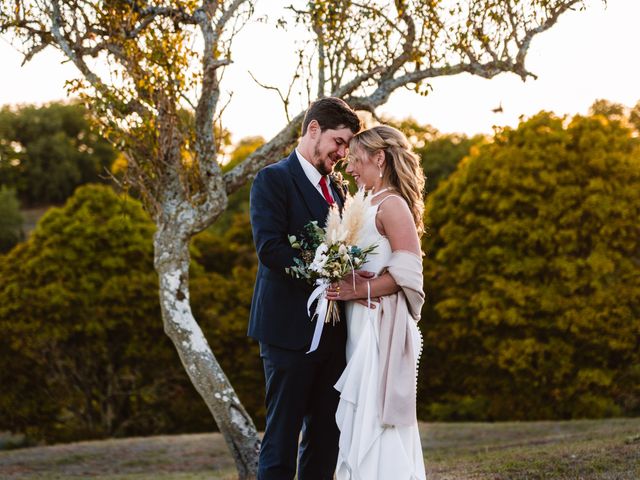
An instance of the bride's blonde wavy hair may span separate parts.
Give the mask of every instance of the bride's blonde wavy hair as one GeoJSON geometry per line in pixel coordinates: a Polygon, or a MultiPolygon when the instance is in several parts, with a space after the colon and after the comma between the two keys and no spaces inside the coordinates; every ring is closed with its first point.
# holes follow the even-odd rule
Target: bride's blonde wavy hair
{"type": "Polygon", "coordinates": [[[424,206],[423,196],[425,185],[425,178],[419,156],[412,151],[412,147],[404,134],[398,130],[388,125],[379,125],[356,134],[351,140],[349,147],[352,151],[358,149],[367,153],[368,158],[380,150],[384,152],[386,164],[383,175],[384,180],[400,193],[407,203],[412,214],[419,236],[424,233],[424,224],[423,220],[424,206]]]}

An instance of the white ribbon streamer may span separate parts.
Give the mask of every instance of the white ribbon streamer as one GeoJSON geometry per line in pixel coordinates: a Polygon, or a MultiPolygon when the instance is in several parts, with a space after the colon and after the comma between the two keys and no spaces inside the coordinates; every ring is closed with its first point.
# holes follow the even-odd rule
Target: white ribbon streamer
{"type": "Polygon", "coordinates": [[[307,306],[308,314],[313,321],[314,316],[316,319],[316,324],[310,348],[306,353],[310,353],[316,350],[320,341],[328,308],[329,301],[325,295],[327,290],[330,285],[329,281],[325,279],[318,279],[316,282],[317,286],[308,299],[307,306]],[[318,301],[315,311],[312,316],[311,311],[311,307],[314,301],[318,300],[318,301]]]}

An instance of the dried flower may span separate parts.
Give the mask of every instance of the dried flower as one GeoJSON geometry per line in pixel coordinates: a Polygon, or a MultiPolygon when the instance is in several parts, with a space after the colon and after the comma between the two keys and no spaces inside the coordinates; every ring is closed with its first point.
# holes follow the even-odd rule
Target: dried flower
{"type": "Polygon", "coordinates": [[[340,280],[347,274],[363,265],[367,255],[375,249],[377,245],[373,245],[363,248],[358,246],[365,220],[367,209],[370,205],[370,200],[362,189],[353,196],[347,196],[341,217],[338,208],[334,206],[329,210],[325,230],[318,226],[316,222],[310,222],[304,229],[300,237],[289,234],[289,241],[294,248],[301,250],[300,257],[295,259],[292,267],[287,268],[287,273],[297,278],[307,279],[311,284],[317,284],[320,279],[332,282],[340,280]]]}

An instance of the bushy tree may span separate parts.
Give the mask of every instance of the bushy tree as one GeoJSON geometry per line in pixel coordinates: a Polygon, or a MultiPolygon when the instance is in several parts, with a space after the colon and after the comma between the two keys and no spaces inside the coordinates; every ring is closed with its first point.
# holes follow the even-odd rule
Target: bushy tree
{"type": "Polygon", "coordinates": [[[625,121],[627,118],[627,112],[628,108],[619,103],[609,101],[605,99],[597,99],[591,106],[589,110],[589,115],[601,115],[612,121],[625,121]]]}
{"type": "Polygon", "coordinates": [[[393,126],[401,131],[406,135],[414,150],[421,158],[421,164],[426,177],[425,193],[427,196],[437,188],[438,184],[452,173],[463,158],[470,153],[472,147],[483,142],[485,137],[479,134],[472,137],[459,133],[442,133],[432,126],[427,124],[421,124],[412,117],[399,120],[390,118],[383,118],[382,122],[393,126]]]}
{"type": "Polygon", "coordinates": [[[11,387],[0,389],[0,430],[21,431],[34,438],[49,441],[205,429],[212,427],[201,421],[206,412],[182,369],[175,361],[175,352],[162,330],[157,299],[157,277],[153,269],[152,224],[138,203],[103,186],[86,186],[78,189],[63,207],[50,209],[41,220],[30,238],[0,259],[0,384],[11,387]]]}
{"type": "Polygon", "coordinates": [[[455,171],[458,165],[464,157],[468,155],[474,145],[479,145],[485,138],[481,135],[476,135],[468,138],[465,134],[454,134],[439,134],[424,145],[416,148],[416,153],[420,155],[423,168],[426,178],[426,192],[427,196],[436,190],[441,181],[445,179],[455,171]]]}
{"type": "Polygon", "coordinates": [[[92,182],[103,182],[108,180],[108,170],[116,156],[116,152],[108,142],[91,129],[86,109],[78,103],[65,104],[61,103],[53,103],[42,107],[33,106],[7,107],[0,108],[0,184],[15,188],[23,204],[31,206],[63,202],[71,195],[77,186],[92,182]]]}
{"type": "Polygon", "coordinates": [[[4,186],[0,186],[0,253],[7,252],[23,239],[23,232],[22,228],[23,218],[20,212],[18,199],[16,198],[15,191],[4,186]]]}
{"type": "Polygon", "coordinates": [[[428,299],[423,326],[425,333],[425,357],[422,364],[421,395],[430,405],[420,413],[433,418],[522,419],[593,417],[638,413],[640,409],[640,353],[638,346],[640,320],[640,156],[637,139],[621,123],[599,114],[589,117],[575,116],[570,122],[543,112],[521,123],[516,129],[504,128],[490,143],[475,149],[454,174],[432,195],[427,203],[429,235],[426,240],[426,287],[428,299]]]}

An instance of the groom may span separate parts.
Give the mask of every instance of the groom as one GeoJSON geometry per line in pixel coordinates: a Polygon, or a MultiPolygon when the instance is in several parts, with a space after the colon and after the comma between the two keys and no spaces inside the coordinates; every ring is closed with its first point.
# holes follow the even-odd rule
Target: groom
{"type": "Polygon", "coordinates": [[[344,196],[343,186],[332,181],[330,176],[336,163],[346,156],[349,141],[360,129],[360,122],[354,111],[343,101],[337,98],[323,98],[310,105],[303,122],[302,134],[297,147],[288,157],[261,170],[253,182],[250,200],[251,223],[259,264],[252,302],[248,335],[259,341],[266,382],[266,426],[260,453],[258,480],[289,480],[294,478],[298,463],[298,480],[328,480],[333,478],[337,457],[339,432],[335,422],[335,414],[339,398],[334,386],[345,366],[346,328],[344,318],[335,325],[325,324],[318,349],[308,354],[315,324],[307,314],[307,299],[313,289],[303,281],[295,279],[285,273],[285,268],[292,266],[298,251],[290,246],[288,235],[299,235],[305,225],[314,220],[323,226],[330,206],[335,202],[341,209],[344,196]],[[303,437],[298,448],[300,431],[303,437]]]}

